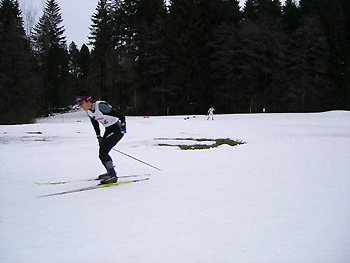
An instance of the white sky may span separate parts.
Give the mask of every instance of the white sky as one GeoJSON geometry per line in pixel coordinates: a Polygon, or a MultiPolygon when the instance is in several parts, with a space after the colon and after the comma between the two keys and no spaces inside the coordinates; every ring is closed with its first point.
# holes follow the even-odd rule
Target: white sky
{"type": "MultiPolygon", "coordinates": [[[[79,49],[83,43],[88,44],[88,37],[90,34],[91,18],[94,13],[95,13],[98,1],[99,0],[56,0],[60,7],[63,21],[62,25],[64,26],[66,39],[68,46],[73,40],[77,45],[79,49]]],[[[44,7],[45,7],[46,0],[19,0],[21,11],[22,9],[22,17],[26,9],[29,10],[29,7],[34,7],[38,11],[36,23],[38,20],[38,18],[42,16],[44,7]]]]}
{"type": "MultiPolygon", "coordinates": [[[[56,0],[60,7],[63,20],[62,26],[64,26],[66,39],[68,46],[73,40],[77,45],[80,50],[81,45],[85,43],[86,45],[88,42],[88,36],[90,35],[91,17],[95,13],[98,1],[99,0],[56,0]]],[[[42,16],[43,10],[45,6],[46,0],[19,0],[21,10],[23,18],[26,10],[35,9],[37,12],[36,23],[38,20],[38,18],[42,16]]],[[[243,6],[245,1],[246,0],[240,0],[240,5],[243,6]]]]}

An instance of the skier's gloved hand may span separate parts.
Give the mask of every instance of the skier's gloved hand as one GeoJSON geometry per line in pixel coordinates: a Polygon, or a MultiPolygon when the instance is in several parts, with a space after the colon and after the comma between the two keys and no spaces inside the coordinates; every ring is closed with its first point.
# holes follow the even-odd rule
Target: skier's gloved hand
{"type": "Polygon", "coordinates": [[[99,145],[100,145],[102,141],[102,137],[99,135],[98,134],[97,138],[99,145]]]}
{"type": "Polygon", "coordinates": [[[126,133],[126,123],[124,122],[122,122],[121,125],[120,129],[121,127],[121,133],[124,134],[126,133]]]}

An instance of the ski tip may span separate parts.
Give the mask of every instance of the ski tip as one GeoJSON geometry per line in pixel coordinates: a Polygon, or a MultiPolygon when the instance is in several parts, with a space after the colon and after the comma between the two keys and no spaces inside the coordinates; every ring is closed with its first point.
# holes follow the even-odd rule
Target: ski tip
{"type": "Polygon", "coordinates": [[[70,181],[64,181],[62,182],[35,182],[36,185],[56,185],[65,184],[69,182],[70,181]]]}

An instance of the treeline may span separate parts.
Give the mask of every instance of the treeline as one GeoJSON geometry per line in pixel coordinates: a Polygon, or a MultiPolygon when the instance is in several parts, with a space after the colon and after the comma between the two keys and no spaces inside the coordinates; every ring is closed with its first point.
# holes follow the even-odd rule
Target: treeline
{"type": "Polygon", "coordinates": [[[244,6],[240,8],[238,0],[172,0],[167,7],[164,0],[99,0],[95,12],[91,17],[90,49],[85,44],[80,48],[73,42],[67,46],[59,5],[56,0],[47,0],[43,13],[35,27],[26,34],[23,25],[22,15],[17,0],[1,0],[0,11],[0,89],[2,97],[0,123],[24,123],[35,117],[53,112],[74,104],[74,94],[79,90],[89,90],[94,96],[107,101],[127,114],[153,115],[205,113],[210,106],[214,106],[217,112],[231,113],[240,112],[261,112],[263,107],[269,112],[297,112],[320,111],[335,109],[350,109],[350,2],[346,0],[286,0],[283,5],[279,0],[246,0],[244,6]]]}

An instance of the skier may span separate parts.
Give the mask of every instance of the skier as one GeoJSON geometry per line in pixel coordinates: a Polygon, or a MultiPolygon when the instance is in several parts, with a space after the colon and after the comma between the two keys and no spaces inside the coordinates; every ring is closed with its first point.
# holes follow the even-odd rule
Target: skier
{"type": "Polygon", "coordinates": [[[114,168],[113,162],[109,154],[110,150],[119,142],[126,132],[126,123],[125,116],[121,113],[112,108],[107,102],[103,101],[94,101],[87,91],[80,91],[76,96],[76,101],[78,105],[86,111],[90,119],[96,134],[98,140],[99,146],[99,157],[102,163],[106,169],[107,173],[100,175],[99,178],[101,184],[106,184],[113,183],[117,182],[118,178],[116,172],[114,168]],[[101,138],[99,123],[103,125],[105,129],[104,135],[101,138]]]}
{"type": "Polygon", "coordinates": [[[214,118],[213,117],[215,109],[212,107],[210,107],[208,111],[207,117],[208,115],[207,119],[208,121],[211,116],[212,120],[214,120],[214,118]]]}

